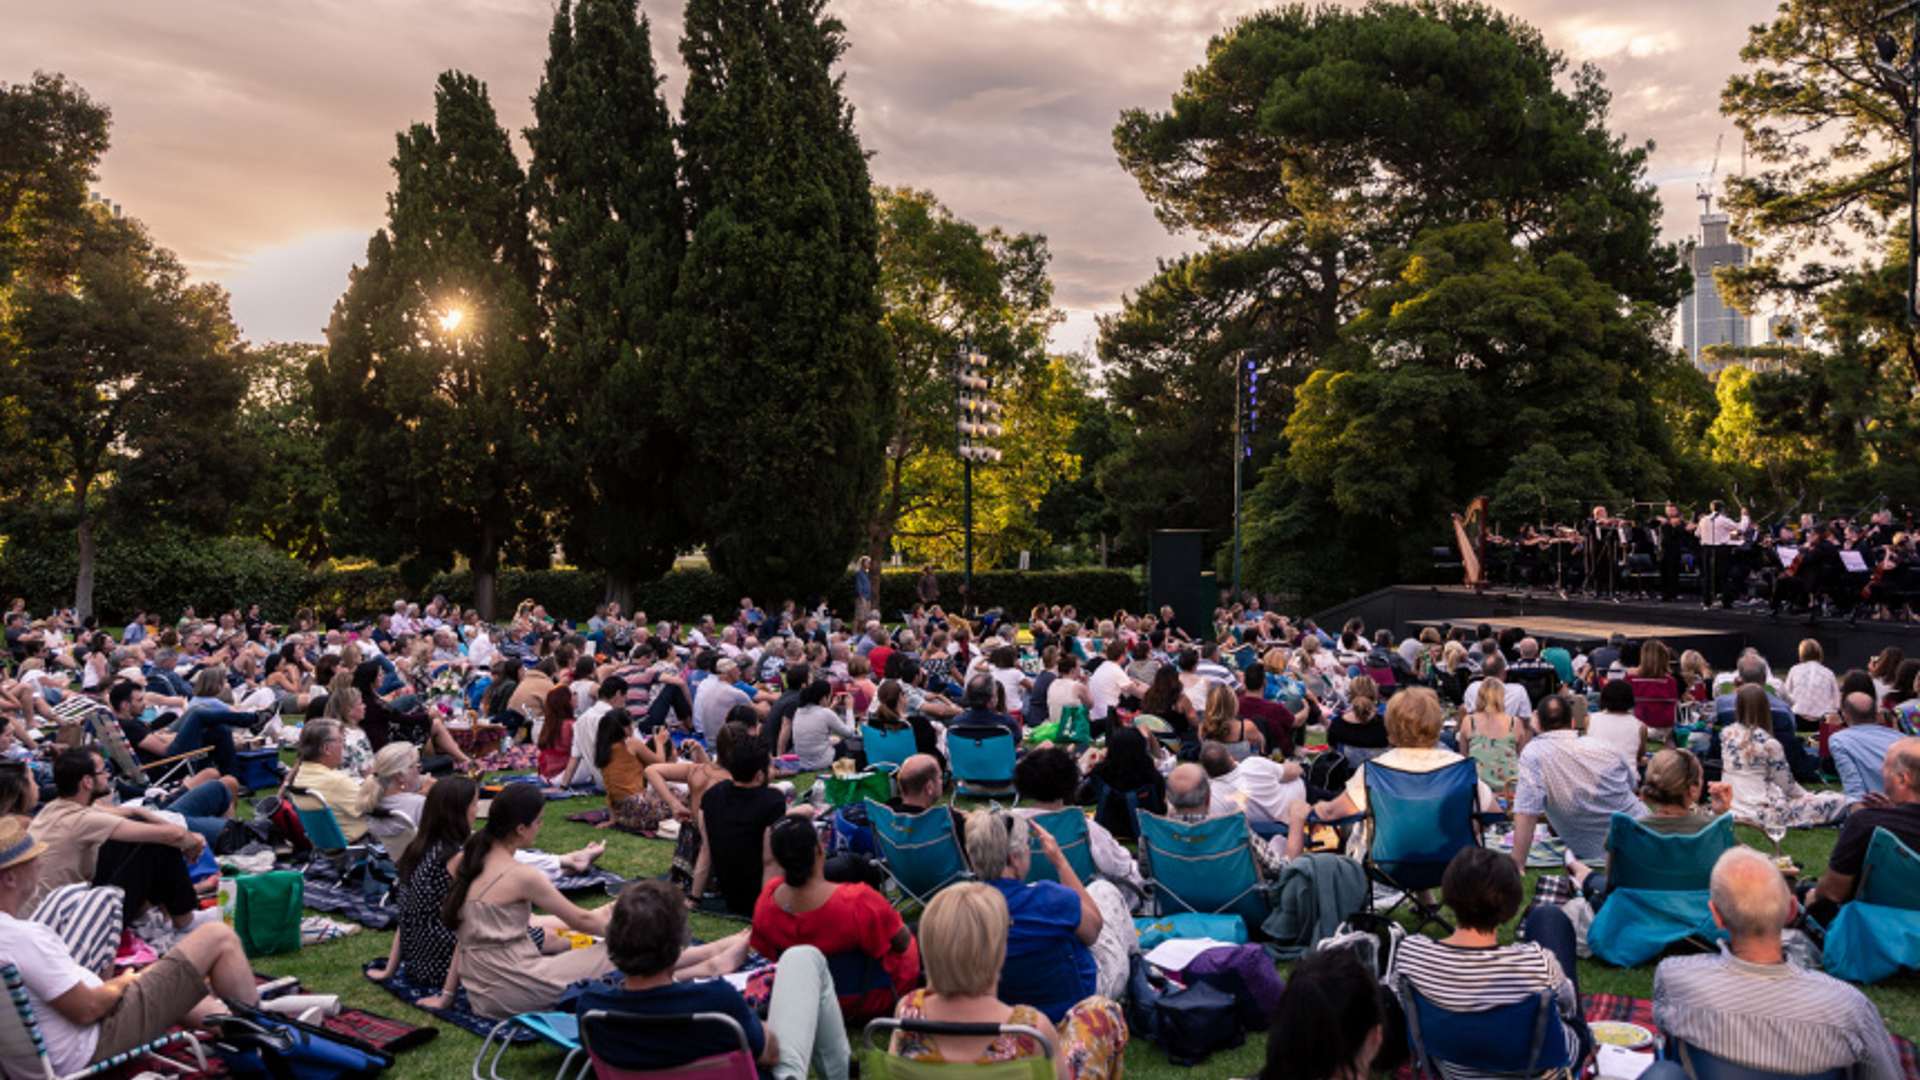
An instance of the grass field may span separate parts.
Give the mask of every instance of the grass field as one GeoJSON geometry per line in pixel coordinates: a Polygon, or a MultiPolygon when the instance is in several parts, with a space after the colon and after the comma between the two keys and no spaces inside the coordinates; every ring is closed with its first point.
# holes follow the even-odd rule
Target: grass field
{"type": "MultiPolygon", "coordinates": [[[[255,968],[269,974],[298,976],[307,992],[336,993],[348,1004],[411,1023],[433,1025],[435,1018],[401,1003],[361,975],[363,963],[386,955],[392,935],[365,930],[346,938],[287,955],[260,959],[255,968]]],[[[671,842],[645,839],[565,821],[566,814],[604,804],[601,799],[587,798],[547,804],[538,847],[551,852],[567,852],[599,839],[609,844],[601,865],[629,878],[663,875],[669,869],[671,842]]],[[[467,1075],[482,1040],[444,1023],[435,1041],[400,1056],[394,1072],[403,1077],[467,1075]]],[[[1920,1039],[1920,978],[1909,977],[1866,989],[1892,1031],[1910,1039],[1920,1039]]],[[[1582,961],[1578,978],[1582,992],[1651,997],[1652,968],[1614,969],[1593,961],[1582,961]]],[[[504,1060],[502,1075],[515,1078],[550,1077],[561,1063],[561,1053],[543,1044],[510,1050],[504,1060]]],[[[1198,1071],[1206,1077],[1249,1076],[1258,1072],[1264,1055],[1264,1037],[1254,1037],[1242,1048],[1210,1058],[1198,1071]]],[[[1794,830],[1783,847],[1807,873],[1817,874],[1825,866],[1835,830],[1794,830]]],[[[1142,1041],[1128,1047],[1128,1075],[1156,1080],[1196,1071],[1170,1064],[1156,1047],[1142,1041]]],[[[695,914],[692,932],[705,940],[737,931],[739,924],[695,914]]],[[[1771,846],[1761,833],[1742,827],[1741,840],[1765,851],[1771,846]]],[[[795,777],[796,790],[807,791],[813,778],[795,777]]],[[[606,897],[595,897],[587,906],[608,902],[606,897]]]]}

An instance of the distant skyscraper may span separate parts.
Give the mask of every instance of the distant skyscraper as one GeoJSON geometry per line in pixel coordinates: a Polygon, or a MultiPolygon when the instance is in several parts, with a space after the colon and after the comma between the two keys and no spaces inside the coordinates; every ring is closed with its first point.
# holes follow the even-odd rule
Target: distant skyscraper
{"type": "Polygon", "coordinates": [[[1701,353],[1703,348],[1716,345],[1747,346],[1751,343],[1750,322],[1747,316],[1725,304],[1715,285],[1714,272],[1721,267],[1746,265],[1750,251],[1729,236],[1729,218],[1724,214],[1708,212],[1700,216],[1701,240],[1691,250],[1689,259],[1695,290],[1684,299],[1681,315],[1684,345],[1690,360],[1698,367],[1705,369],[1701,353]]]}

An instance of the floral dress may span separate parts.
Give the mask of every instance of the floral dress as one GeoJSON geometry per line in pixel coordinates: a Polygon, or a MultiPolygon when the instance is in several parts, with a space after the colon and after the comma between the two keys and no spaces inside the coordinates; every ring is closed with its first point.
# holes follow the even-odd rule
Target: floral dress
{"type": "MultiPolygon", "coordinates": [[[[1110,999],[1097,996],[1085,999],[1068,1011],[1057,1026],[1058,1044],[1056,1052],[1066,1063],[1065,1075],[1071,1080],[1117,1080],[1122,1074],[1128,1030],[1122,1009],[1110,999]]],[[[1040,1056],[1044,1049],[1029,1036],[999,1035],[973,1064],[985,1064],[1040,1056]]],[[[896,1033],[892,1053],[913,1061],[942,1063],[946,1061],[931,1037],[906,1031],[896,1033]]],[[[923,1019],[926,989],[914,991],[901,1002],[896,1015],[901,1019],[923,1019]]],[[[1030,1006],[1015,1005],[1005,1023],[1038,1027],[1043,1014],[1030,1006]]]]}
{"type": "Polygon", "coordinates": [[[359,779],[365,780],[371,773],[374,756],[374,751],[364,730],[354,726],[345,726],[343,736],[344,746],[341,770],[359,779]]]}
{"type": "Polygon", "coordinates": [[[1737,819],[1763,824],[1769,814],[1781,814],[1789,827],[1808,827],[1831,824],[1843,818],[1851,807],[1848,798],[1841,792],[1807,792],[1794,780],[1782,746],[1769,732],[1759,732],[1738,722],[1725,727],[1721,734],[1723,772],[1733,791],[1732,811],[1737,819]]]}

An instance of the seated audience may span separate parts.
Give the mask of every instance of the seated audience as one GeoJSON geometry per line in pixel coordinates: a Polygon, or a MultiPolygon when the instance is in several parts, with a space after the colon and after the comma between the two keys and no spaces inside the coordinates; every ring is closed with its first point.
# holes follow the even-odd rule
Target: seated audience
{"type": "Polygon", "coordinates": [[[729,756],[722,761],[729,778],[712,785],[703,794],[700,811],[701,827],[712,870],[713,883],[723,898],[727,912],[750,918],[766,879],[778,871],[768,847],[768,829],[788,812],[786,796],[768,785],[770,760],[764,740],[737,735],[729,741],[729,756]]]}
{"type": "Polygon", "coordinates": [[[564,897],[543,872],[516,859],[517,852],[534,844],[546,800],[536,785],[510,784],[492,800],[484,830],[470,835],[449,869],[454,879],[441,910],[442,920],[457,936],[457,981],[466,988],[475,1012],[498,1020],[523,1012],[553,1009],[570,984],[612,970],[604,944],[577,950],[555,931],[563,926],[581,934],[605,935],[610,908],[582,909],[564,897]],[[532,911],[536,904],[551,915],[537,924],[532,911]],[[536,944],[527,931],[535,926],[547,931],[536,944]]]}
{"type": "Polygon", "coordinates": [[[1884,794],[1882,767],[1891,748],[1903,738],[1898,730],[1880,723],[1879,712],[1869,694],[1853,693],[1840,702],[1839,714],[1847,726],[1828,737],[1828,747],[1847,799],[1859,801],[1874,793],[1884,794]]]}
{"type": "Polygon", "coordinates": [[[536,768],[540,777],[556,777],[563,773],[569,759],[575,725],[572,693],[567,688],[549,684],[541,711],[542,718],[537,741],[538,754],[536,768]]]}
{"type": "Polygon", "coordinates": [[[349,685],[329,694],[322,714],[323,718],[335,721],[341,725],[343,741],[341,770],[357,780],[365,780],[372,773],[374,750],[361,724],[366,714],[366,706],[361,693],[349,685]]]}
{"type": "Polygon", "coordinates": [[[1201,727],[1201,739],[1219,744],[1237,761],[1265,754],[1265,740],[1258,726],[1238,716],[1238,697],[1233,689],[1227,685],[1215,682],[1210,684],[1207,694],[1205,715],[1201,727]]]}
{"type": "Polygon", "coordinates": [[[1634,689],[1630,680],[1618,679],[1607,683],[1600,692],[1600,711],[1589,715],[1585,737],[1614,748],[1637,773],[1644,755],[1648,728],[1634,713],[1634,689]]]}
{"type": "Polygon", "coordinates": [[[1722,689],[1716,688],[1714,723],[1715,727],[1706,756],[1725,759],[1727,755],[1721,744],[1725,729],[1736,722],[1736,695],[1742,687],[1753,686],[1761,690],[1766,701],[1769,723],[1760,725],[1759,731],[1770,731],[1784,753],[1793,778],[1802,784],[1818,782],[1817,764],[1798,736],[1794,715],[1785,701],[1776,696],[1766,661],[1750,648],[1738,662],[1731,680],[1722,689]]]}
{"type": "MultiPolygon", "coordinates": [[[[610,913],[605,948],[623,978],[611,986],[594,983],[580,996],[576,1009],[583,1015],[593,1010],[671,1016],[708,1012],[731,1016],[744,1032],[758,1064],[777,1080],[807,1080],[810,1072],[826,1080],[847,1080],[852,1051],[825,954],[809,944],[786,949],[777,963],[765,1024],[737,990],[723,980],[703,976],[725,972],[711,961],[711,945],[688,949],[687,914],[680,895],[666,882],[646,880],[628,885],[616,902],[599,910],[610,913]]],[[[732,1032],[716,1024],[658,1026],[614,1023],[592,1031],[595,1054],[622,1070],[671,1070],[738,1049],[732,1032]]]]}
{"type": "Polygon", "coordinates": [[[1536,905],[1522,922],[1523,943],[1499,944],[1499,930],[1519,912],[1523,898],[1523,877],[1512,861],[1490,849],[1471,845],[1456,854],[1444,873],[1441,892],[1459,927],[1450,935],[1437,941],[1420,934],[1409,934],[1392,953],[1392,974],[1406,977],[1414,989],[1441,1009],[1469,1013],[1515,1003],[1546,989],[1554,994],[1560,1022],[1549,1026],[1547,1038],[1562,1040],[1576,1062],[1584,1061],[1594,1045],[1580,1006],[1574,930],[1566,914],[1552,905],[1536,905]]]}
{"type": "Polygon", "coordinates": [[[1350,949],[1338,948],[1308,953],[1290,973],[1268,1032],[1265,1066],[1258,1080],[1365,1080],[1382,1070],[1380,1061],[1390,1018],[1388,1000],[1377,976],[1350,949]]]}
{"type": "Polygon", "coordinates": [[[858,1021],[889,1014],[898,998],[917,983],[920,973],[919,948],[903,920],[882,895],[865,883],[834,884],[825,877],[826,854],[811,816],[791,814],[778,820],[770,830],[769,847],[782,876],[768,880],[755,906],[748,944],[761,955],[776,962],[786,950],[802,945],[815,947],[829,957],[857,953],[880,965],[892,985],[862,988],[840,994],[840,1006],[846,1017],[858,1021]]]}
{"type": "Polygon", "coordinates": [[[1905,737],[1892,745],[1881,764],[1882,794],[1871,796],[1850,814],[1841,829],[1809,907],[1809,914],[1823,924],[1829,923],[1840,905],[1854,897],[1874,830],[1885,828],[1910,849],[1920,853],[1920,737],[1905,737]]]}
{"type": "Polygon", "coordinates": [[[1111,882],[1083,884],[1053,838],[1038,824],[1003,811],[981,809],[968,814],[966,838],[967,859],[984,882],[1002,894],[1012,919],[1007,960],[1000,977],[1000,996],[1015,1003],[1032,1005],[1057,1022],[1078,1002],[1092,994],[1117,999],[1123,995],[1132,954],[1138,951],[1138,937],[1127,902],[1111,882]],[[1031,857],[1030,835],[1037,835],[1058,881],[1025,881],[1031,857]]]}
{"type": "Polygon", "coordinates": [[[164,911],[175,929],[185,929],[218,917],[217,911],[201,916],[196,892],[186,865],[205,848],[205,838],[186,827],[169,823],[150,811],[113,805],[112,782],[99,754],[83,747],[61,751],[53,765],[56,795],[32,820],[29,830],[34,840],[46,846],[34,874],[41,891],[27,898],[36,904],[51,890],[66,885],[112,885],[125,891],[124,922],[130,926],[151,904],[164,911]]]}
{"type": "MultiPolygon", "coordinates": [[[[1042,747],[1028,751],[1017,764],[1014,778],[1020,804],[1014,812],[1030,816],[1073,808],[1073,801],[1081,779],[1079,771],[1071,755],[1060,747],[1042,747]]],[[[1133,856],[1104,825],[1090,820],[1087,824],[1090,854],[1097,871],[1102,877],[1124,884],[1136,890],[1144,890],[1144,884],[1133,856]]]]}
{"type": "Polygon", "coordinates": [[[1666,958],[1655,969],[1652,1018],[1663,1034],[1745,1068],[1794,1076],[1861,1067],[1856,1075],[1877,1080],[1899,1080],[1903,1075],[1885,1025],[1873,1004],[1857,989],[1830,976],[1786,962],[1781,933],[1794,914],[1794,901],[1773,860],[1749,847],[1735,847],[1721,856],[1712,872],[1710,905],[1716,923],[1727,931],[1731,941],[1715,954],[1666,958]]]}
{"type": "Polygon", "coordinates": [[[845,695],[834,695],[831,684],[824,678],[813,678],[799,691],[796,707],[781,728],[778,751],[785,754],[789,747],[798,758],[798,768],[803,771],[817,771],[830,768],[838,752],[834,736],[846,739],[857,736],[857,727],[838,710],[847,707],[845,695]]]}
{"type": "Polygon", "coordinates": [[[647,785],[646,768],[670,763],[675,755],[670,733],[664,726],[655,729],[651,739],[644,739],[635,732],[631,714],[623,707],[613,707],[599,715],[595,736],[594,765],[604,784],[610,815],[603,827],[618,827],[630,831],[651,833],[672,814],[672,807],[647,785]]]}
{"type": "MultiPolygon", "coordinates": [[[[1238,805],[1231,803],[1216,803],[1213,798],[1213,785],[1205,769],[1197,763],[1182,763],[1174,768],[1166,779],[1167,817],[1173,820],[1194,825],[1216,818],[1244,812],[1238,805]]],[[[1276,878],[1290,856],[1299,852],[1283,853],[1285,847],[1278,847],[1254,832],[1252,820],[1247,818],[1245,824],[1247,838],[1260,877],[1270,880],[1276,878]]],[[[1290,810],[1290,815],[1299,816],[1295,811],[1290,810]]]]}
{"type": "Polygon", "coordinates": [[[1526,724],[1517,720],[1506,711],[1505,685],[1498,677],[1480,681],[1477,701],[1473,702],[1474,710],[1460,720],[1457,735],[1460,752],[1475,761],[1479,777],[1492,790],[1510,796],[1516,780],[1518,752],[1530,731],[1526,724]]]}
{"type": "Polygon", "coordinates": [[[299,759],[290,786],[323,798],[330,808],[343,835],[350,843],[357,842],[367,834],[369,820],[363,801],[364,782],[344,770],[345,732],[339,721],[326,719],[310,720],[301,727],[298,748],[299,759]]]}
{"type": "Polygon", "coordinates": [[[1538,822],[1546,819],[1574,857],[1590,863],[1604,862],[1606,838],[1614,812],[1640,818],[1647,812],[1637,796],[1636,774],[1614,747],[1581,736],[1572,728],[1573,713],[1565,698],[1556,694],[1542,702],[1533,719],[1538,729],[1520,755],[1514,803],[1513,859],[1523,872],[1538,822]]]}
{"type": "Polygon", "coordinates": [[[1096,809],[1094,820],[1118,839],[1137,839],[1138,833],[1134,813],[1166,814],[1166,780],[1156,760],[1157,744],[1153,737],[1132,726],[1121,726],[1109,731],[1106,748],[1090,750],[1083,758],[1090,780],[1094,781],[1096,809]]]}
{"type": "Polygon", "coordinates": [[[1841,712],[1841,696],[1839,686],[1833,671],[1825,665],[1823,648],[1815,638],[1803,639],[1798,648],[1798,663],[1790,669],[1782,685],[1782,692],[1798,722],[1809,728],[1817,728],[1820,722],[1841,712]]]}
{"type": "Polygon", "coordinates": [[[1237,698],[1238,714],[1251,722],[1263,733],[1264,744],[1272,755],[1282,758],[1292,758],[1300,728],[1321,722],[1318,703],[1310,697],[1304,698],[1305,710],[1297,714],[1282,701],[1269,699],[1267,693],[1269,683],[1279,683],[1283,676],[1269,675],[1264,664],[1255,664],[1244,672],[1244,690],[1237,698]]]}
{"type": "Polygon", "coordinates": [[[1200,749],[1199,763],[1208,775],[1212,789],[1211,804],[1216,814],[1230,813],[1237,809],[1245,813],[1250,822],[1266,823],[1287,822],[1290,806],[1306,799],[1303,768],[1294,762],[1281,763],[1262,756],[1251,756],[1237,762],[1228,746],[1215,741],[1206,741],[1200,749]]]}
{"type": "MultiPolygon", "coordinates": [[[[899,1018],[944,1022],[1026,1026],[1036,1029],[1055,1046],[1055,1074],[1063,1080],[1103,1080],[1121,1077],[1128,1031],[1122,1009],[1106,996],[1090,996],[1076,1002],[1056,1020],[1029,1003],[1008,1003],[1007,972],[1020,962],[1018,916],[1009,908],[1006,891],[988,884],[962,883],[943,890],[931,900],[919,928],[927,972],[927,988],[910,993],[896,1010],[899,1018]]],[[[1016,1034],[982,1036],[926,1035],[902,1031],[894,1034],[889,1053],[914,1061],[944,1063],[989,1063],[1039,1057],[1045,1051],[1029,1037],[1016,1034]]]]}
{"type": "MultiPolygon", "coordinates": [[[[1757,824],[1780,820],[1790,827],[1807,827],[1835,823],[1845,816],[1853,803],[1845,792],[1808,792],[1795,779],[1779,740],[1774,737],[1769,695],[1761,685],[1743,684],[1736,689],[1734,722],[1720,732],[1724,775],[1733,790],[1733,811],[1738,819],[1757,824]]],[[[1798,741],[1798,736],[1790,732],[1788,737],[1798,741]]]]}
{"type": "MultiPolygon", "coordinates": [[[[53,1072],[64,1077],[118,1056],[160,1036],[177,1024],[193,1024],[230,1009],[220,999],[251,1006],[259,1000],[250,964],[233,929],[217,921],[196,928],[176,940],[157,964],[104,980],[74,961],[66,943],[51,927],[19,917],[44,887],[39,877],[50,847],[27,831],[18,818],[0,816],[0,955],[17,968],[53,1072]]],[[[38,1075],[43,1071],[31,1045],[12,1037],[0,1041],[0,1073],[15,1076],[38,1075]]]]}

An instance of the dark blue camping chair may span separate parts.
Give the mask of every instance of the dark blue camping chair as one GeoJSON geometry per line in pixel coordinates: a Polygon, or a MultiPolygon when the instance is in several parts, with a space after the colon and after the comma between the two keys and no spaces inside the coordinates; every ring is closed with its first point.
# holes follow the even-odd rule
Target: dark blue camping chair
{"type": "Polygon", "coordinates": [[[1406,1015],[1408,1039],[1418,1076],[1441,1077],[1441,1062],[1475,1072],[1528,1078],[1550,1070],[1570,1069],[1578,1076],[1577,1047],[1572,1045],[1560,1023],[1554,992],[1545,988],[1515,1003],[1471,1012],[1446,1011],[1419,992],[1403,974],[1395,978],[1395,989],[1406,1015]]]}
{"type": "MultiPolygon", "coordinates": [[[[1068,863],[1084,885],[1093,881],[1096,869],[1091,853],[1090,832],[1086,815],[1075,807],[1066,807],[1061,810],[1035,815],[1029,820],[1038,824],[1054,837],[1068,863]]],[[[1030,833],[1031,862],[1025,881],[1057,881],[1058,877],[1051,862],[1041,855],[1042,845],[1037,834],[1030,833]]]]}
{"type": "Polygon", "coordinates": [[[1661,1053],[1662,1059],[1679,1064],[1689,1080],[1846,1080],[1860,1071],[1852,1068],[1836,1068],[1813,1074],[1803,1075],[1773,1072],[1745,1066],[1702,1050],[1682,1040],[1669,1036],[1661,1053]]]}
{"type": "Polygon", "coordinates": [[[1370,878],[1403,894],[1387,911],[1388,915],[1402,903],[1411,903],[1422,918],[1415,932],[1434,922],[1452,931],[1451,924],[1441,917],[1438,907],[1418,896],[1419,890],[1438,888],[1448,864],[1461,849],[1481,844],[1481,826],[1488,820],[1500,820],[1504,815],[1480,813],[1477,807],[1478,777],[1475,762],[1465,759],[1426,773],[1409,772],[1369,762],[1363,773],[1372,832],[1364,865],[1370,878]]]}
{"type": "Polygon", "coordinates": [[[886,872],[904,894],[924,905],[941,889],[955,882],[973,878],[954,830],[951,814],[946,806],[938,806],[918,814],[899,814],[884,804],[867,800],[866,804],[874,841],[880,851],[886,872]]]}
{"type": "Polygon", "coordinates": [[[1149,894],[1159,913],[1239,914],[1251,930],[1260,927],[1268,912],[1248,834],[1245,816],[1239,813],[1194,823],[1143,813],[1138,816],[1140,827],[1139,850],[1143,874],[1148,878],[1149,894]]]}

